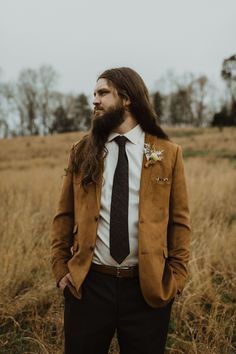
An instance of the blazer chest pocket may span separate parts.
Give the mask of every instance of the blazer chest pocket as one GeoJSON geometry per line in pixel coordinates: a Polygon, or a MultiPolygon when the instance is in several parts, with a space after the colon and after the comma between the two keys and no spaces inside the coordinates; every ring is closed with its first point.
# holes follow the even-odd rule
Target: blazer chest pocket
{"type": "Polygon", "coordinates": [[[79,248],[78,240],[77,238],[78,228],[78,224],[75,224],[73,230],[73,241],[72,252],[73,254],[77,252],[79,248]]]}
{"type": "Polygon", "coordinates": [[[152,179],[153,183],[157,185],[163,185],[163,186],[167,185],[167,186],[171,184],[171,177],[165,176],[153,176],[152,179]]]}
{"type": "Polygon", "coordinates": [[[164,208],[168,208],[169,198],[170,193],[171,189],[172,177],[171,175],[166,175],[162,174],[164,175],[153,175],[151,179],[151,186],[149,192],[150,197],[152,202],[154,203],[158,203],[158,206],[164,208]]]}

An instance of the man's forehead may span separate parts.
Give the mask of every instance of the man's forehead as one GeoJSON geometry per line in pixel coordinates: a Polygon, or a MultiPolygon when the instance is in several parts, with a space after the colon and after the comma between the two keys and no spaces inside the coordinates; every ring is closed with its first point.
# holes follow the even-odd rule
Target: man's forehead
{"type": "Polygon", "coordinates": [[[101,78],[97,81],[95,88],[95,92],[100,90],[102,89],[106,89],[115,90],[115,89],[111,82],[110,83],[107,79],[101,78]]]}

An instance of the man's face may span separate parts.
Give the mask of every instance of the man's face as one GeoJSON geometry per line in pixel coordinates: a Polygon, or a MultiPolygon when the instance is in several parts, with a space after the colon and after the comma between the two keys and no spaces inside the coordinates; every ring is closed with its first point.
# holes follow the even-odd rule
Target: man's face
{"type": "Polygon", "coordinates": [[[109,134],[114,131],[124,122],[125,118],[125,99],[121,99],[118,94],[117,91],[111,84],[109,85],[106,79],[99,79],[97,82],[94,93],[94,102],[93,100],[94,108],[94,112],[92,120],[92,133],[95,138],[105,141],[109,134]]]}
{"type": "Polygon", "coordinates": [[[106,79],[101,78],[97,81],[94,92],[94,98],[93,102],[94,106],[94,119],[98,118],[108,112],[116,109],[117,108],[122,106],[122,100],[119,96],[116,89],[110,84],[110,86],[108,83],[106,79]]]}

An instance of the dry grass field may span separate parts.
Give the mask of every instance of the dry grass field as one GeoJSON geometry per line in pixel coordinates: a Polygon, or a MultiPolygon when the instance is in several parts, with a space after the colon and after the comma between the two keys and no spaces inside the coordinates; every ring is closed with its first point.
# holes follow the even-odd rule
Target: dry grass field
{"type": "MultiPolygon", "coordinates": [[[[63,296],[56,287],[50,266],[50,229],[58,198],[61,181],[67,162],[67,156],[71,143],[79,139],[80,132],[46,137],[21,137],[0,141],[0,268],[0,354],[24,354],[28,353],[53,354],[62,353],[63,337],[63,296]]],[[[195,129],[166,129],[172,139],[183,146],[193,229],[191,247],[190,277],[184,292],[174,303],[166,352],[170,354],[202,354],[235,354],[236,338],[236,297],[235,264],[236,232],[236,129],[225,129],[221,132],[216,129],[195,129]]],[[[109,353],[118,354],[115,338],[109,353]]]]}

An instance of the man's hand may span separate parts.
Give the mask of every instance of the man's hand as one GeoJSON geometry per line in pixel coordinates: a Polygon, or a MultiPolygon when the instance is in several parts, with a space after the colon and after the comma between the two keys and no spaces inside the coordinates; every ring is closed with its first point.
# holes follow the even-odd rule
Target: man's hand
{"type": "Polygon", "coordinates": [[[74,286],[72,278],[70,274],[71,273],[67,273],[60,281],[59,284],[59,288],[63,290],[64,290],[65,287],[70,284],[73,286],[74,286]]]}

